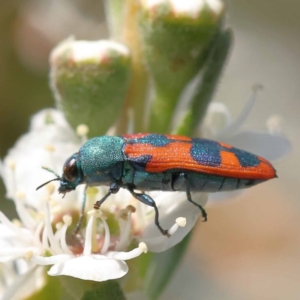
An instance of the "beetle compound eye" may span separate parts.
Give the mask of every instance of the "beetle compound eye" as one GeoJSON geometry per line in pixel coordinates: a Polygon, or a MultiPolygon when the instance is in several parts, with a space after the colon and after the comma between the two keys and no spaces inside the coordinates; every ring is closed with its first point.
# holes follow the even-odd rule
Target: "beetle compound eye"
{"type": "Polygon", "coordinates": [[[78,169],[76,163],[76,159],[72,157],[65,162],[63,169],[64,178],[69,181],[72,182],[77,180],[78,176],[78,169]]]}

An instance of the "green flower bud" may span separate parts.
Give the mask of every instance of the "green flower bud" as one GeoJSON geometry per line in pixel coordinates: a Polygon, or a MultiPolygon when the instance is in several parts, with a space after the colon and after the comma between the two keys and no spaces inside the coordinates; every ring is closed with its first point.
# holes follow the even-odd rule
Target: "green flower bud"
{"type": "Polygon", "coordinates": [[[186,85],[202,68],[208,55],[212,41],[220,29],[224,12],[224,6],[222,2],[218,0],[174,0],[170,1],[164,0],[142,0],[142,11],[140,15],[140,25],[141,39],[143,46],[147,66],[154,80],[156,93],[152,108],[150,119],[150,130],[154,132],[164,132],[168,131],[171,118],[179,97],[183,89],[186,85]]]}
{"type": "Polygon", "coordinates": [[[117,118],[120,112],[128,88],[130,77],[130,54],[128,48],[121,44],[110,41],[76,41],[68,39],[56,47],[52,52],[50,58],[51,69],[50,80],[51,86],[54,92],[58,107],[64,112],[66,118],[75,130],[79,124],[86,124],[89,128],[89,136],[91,137],[104,134],[117,118]]]}

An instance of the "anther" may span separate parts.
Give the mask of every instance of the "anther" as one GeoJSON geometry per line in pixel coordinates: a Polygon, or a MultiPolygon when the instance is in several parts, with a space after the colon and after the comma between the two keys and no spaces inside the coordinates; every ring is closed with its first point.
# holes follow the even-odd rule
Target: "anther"
{"type": "Polygon", "coordinates": [[[26,198],[26,196],[24,192],[19,190],[19,191],[16,192],[16,197],[21,200],[27,199],[26,198]]]}
{"type": "Polygon", "coordinates": [[[48,144],[44,146],[44,149],[49,152],[54,152],[55,151],[55,147],[53,145],[49,144],[48,144]]]}
{"type": "Polygon", "coordinates": [[[16,161],[14,160],[9,160],[8,162],[8,166],[13,172],[15,170],[16,166],[16,161]]]}
{"type": "Polygon", "coordinates": [[[68,215],[64,215],[66,216],[63,216],[63,221],[66,225],[70,226],[72,223],[72,217],[68,215]]]}
{"type": "Polygon", "coordinates": [[[85,124],[81,124],[77,126],[76,131],[77,135],[81,137],[82,137],[87,135],[89,131],[89,127],[85,124]]]}
{"type": "Polygon", "coordinates": [[[63,224],[62,222],[59,222],[55,224],[55,226],[56,230],[62,229],[60,228],[64,225],[63,224]]]}
{"type": "Polygon", "coordinates": [[[147,253],[148,251],[147,245],[143,242],[139,243],[139,248],[142,252],[147,253]]]}
{"type": "Polygon", "coordinates": [[[178,226],[183,227],[185,227],[187,222],[186,219],[187,218],[181,217],[180,217],[175,220],[178,225],[178,226]]]}
{"type": "Polygon", "coordinates": [[[49,194],[52,195],[55,191],[55,185],[52,183],[50,183],[46,185],[46,188],[49,194]]]}
{"type": "Polygon", "coordinates": [[[14,225],[20,228],[22,227],[22,222],[21,224],[20,220],[16,219],[13,219],[12,222],[14,225]]]}
{"type": "Polygon", "coordinates": [[[135,213],[136,212],[136,208],[134,206],[130,205],[129,204],[126,208],[128,212],[135,213]]]}
{"type": "Polygon", "coordinates": [[[31,251],[27,251],[29,252],[25,253],[24,258],[28,261],[32,258],[33,254],[33,252],[31,251]]]}

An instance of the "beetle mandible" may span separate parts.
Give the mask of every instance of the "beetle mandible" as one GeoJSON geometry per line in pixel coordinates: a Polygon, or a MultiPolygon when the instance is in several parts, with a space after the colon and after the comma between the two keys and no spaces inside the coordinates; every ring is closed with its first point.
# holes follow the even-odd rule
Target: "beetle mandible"
{"type": "MultiPolygon", "coordinates": [[[[110,195],[118,192],[120,188],[125,188],[139,201],[154,208],[155,212],[155,224],[163,235],[168,235],[168,231],[161,227],[159,221],[159,212],[154,200],[143,192],[156,190],[165,191],[185,191],[188,200],[199,208],[205,221],[207,220],[207,214],[203,207],[192,200],[191,192],[209,192],[228,191],[250,187],[267,180],[277,177],[276,172],[271,163],[264,158],[219,142],[198,138],[191,138],[182,136],[159,134],[140,133],[138,134],[128,134],[120,136],[102,136],[89,139],[77,152],[67,159],[63,167],[62,177],[49,170],[56,175],[55,179],[48,181],[37,188],[38,189],[52,181],[60,180],[59,192],[64,194],[73,190],[80,184],[85,184],[89,186],[95,186],[102,185],[109,186],[109,190],[105,196],[94,204],[94,209],[99,209],[101,205],[110,195]],[[143,191],[138,193],[136,190],[143,191]]],[[[77,227],[79,231],[80,222],[77,227]]]]}

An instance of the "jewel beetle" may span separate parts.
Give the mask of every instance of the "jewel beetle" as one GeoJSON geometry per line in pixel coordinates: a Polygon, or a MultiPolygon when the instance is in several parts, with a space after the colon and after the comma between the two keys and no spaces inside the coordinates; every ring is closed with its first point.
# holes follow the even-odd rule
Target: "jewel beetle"
{"type": "Polygon", "coordinates": [[[209,192],[228,191],[247,188],[276,177],[276,171],[270,162],[261,157],[220,142],[199,138],[192,138],[183,136],[159,134],[139,133],[137,134],[127,134],[120,136],[102,136],[89,139],[77,152],[67,159],[63,167],[62,177],[49,170],[56,175],[55,179],[48,181],[37,188],[38,189],[52,181],[59,180],[60,184],[58,191],[64,194],[73,190],[80,184],[91,186],[105,185],[109,187],[107,194],[93,205],[95,209],[99,209],[101,205],[110,195],[118,192],[120,188],[125,188],[139,201],[154,208],[155,212],[155,224],[164,236],[169,232],[161,227],[159,221],[159,211],[153,198],[143,192],[156,190],[165,191],[185,191],[188,200],[199,208],[205,221],[208,217],[203,207],[192,200],[191,192],[209,192]]]}

